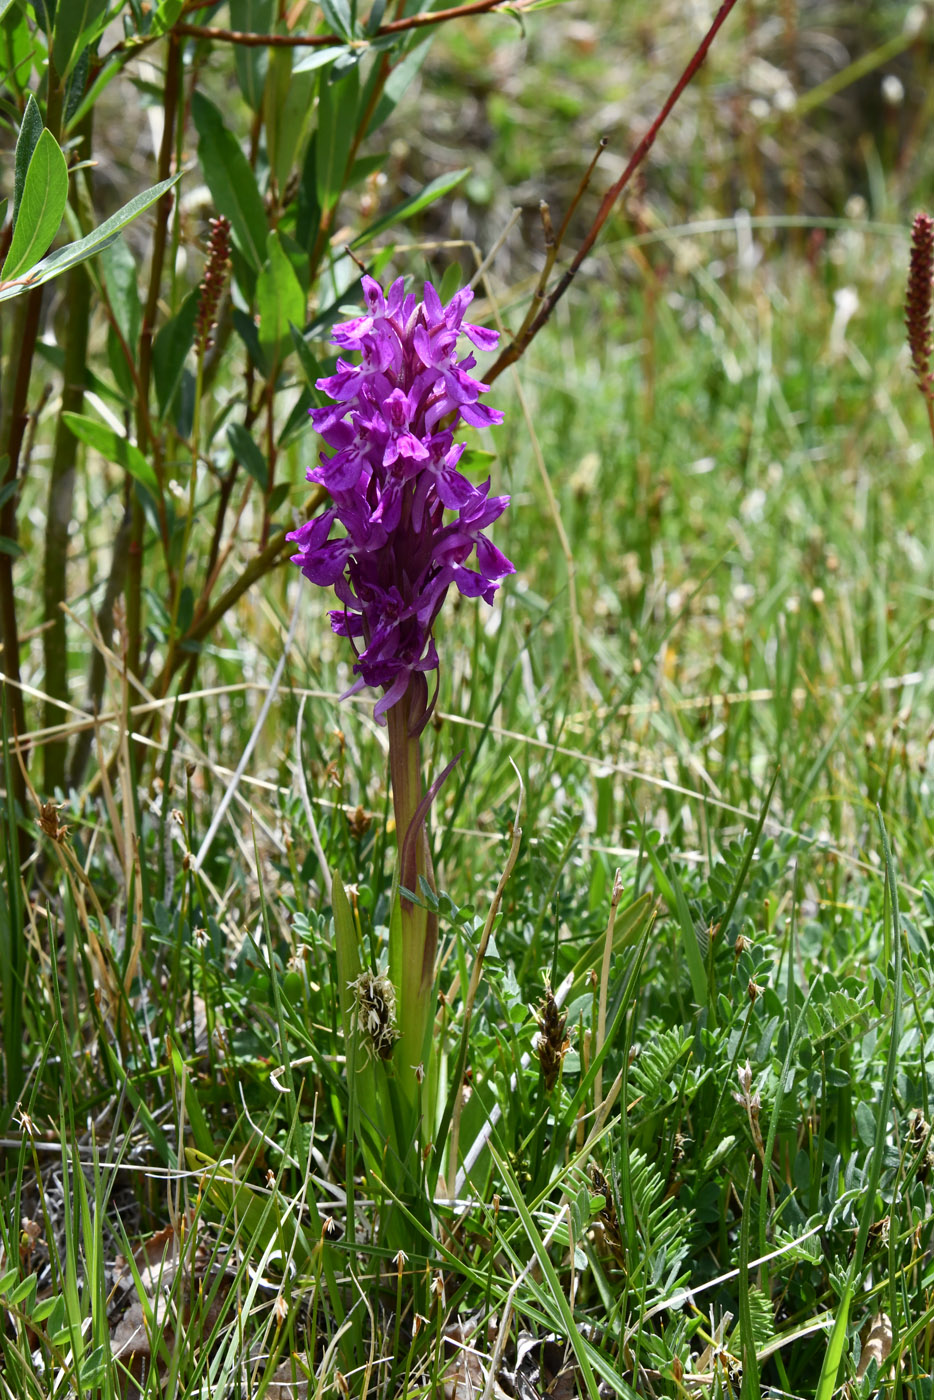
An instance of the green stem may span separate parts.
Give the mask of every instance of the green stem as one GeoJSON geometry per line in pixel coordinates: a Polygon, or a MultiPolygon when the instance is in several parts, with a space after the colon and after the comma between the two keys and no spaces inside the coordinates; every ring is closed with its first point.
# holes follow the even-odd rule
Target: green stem
{"type": "MultiPolygon", "coordinates": [[[[69,702],[67,643],[65,619],[60,605],[66,597],[68,539],[73,507],[78,441],[60,414],[57,421],[47,498],[43,587],[43,622],[44,688],[48,698],[44,706],[44,726],[53,726],[61,719],[61,708],[55,701],[69,702]]],[[[86,268],[79,264],[68,273],[66,303],[68,307],[62,397],[62,412],[80,412],[84,395],[91,302],[91,282],[86,268]]],[[[45,744],[43,752],[43,773],[45,793],[50,794],[65,784],[67,742],[64,737],[45,744]]],[[[82,125],[81,158],[91,157],[91,112],[82,125]]],[[[71,205],[77,212],[80,201],[79,185],[75,179],[71,188],[71,205]]]]}
{"type": "MultiPolygon", "coordinates": [[[[397,1024],[400,1037],[393,1056],[405,1098],[414,1107],[418,1102],[417,1068],[425,1066],[427,1032],[431,1016],[438,931],[437,915],[399,894],[399,935],[390,945],[390,975],[397,991],[397,1024]]],[[[421,674],[413,677],[403,697],[387,713],[391,782],[398,852],[395,883],[419,895],[420,877],[434,890],[434,878],[425,819],[416,815],[423,796],[419,736],[411,733],[413,717],[424,713],[425,681],[421,674]],[[412,827],[416,819],[420,822],[417,830],[412,827]]]]}
{"type": "MultiPolygon", "coordinates": [[[[99,633],[109,647],[113,638],[115,606],[125,587],[125,578],[129,552],[128,548],[131,524],[129,511],[125,511],[113,547],[110,571],[101,605],[96,616],[99,633]]],[[[95,646],[90,662],[85,709],[94,715],[99,711],[106,678],[106,663],[103,653],[95,646]]],[[[80,786],[90,755],[94,739],[94,729],[84,728],[77,736],[69,771],[69,784],[73,787],[80,786]]]]}
{"type": "MultiPolygon", "coordinates": [[[[149,281],[140,334],[137,409],[137,441],[142,450],[155,455],[157,444],[152,434],[149,413],[149,389],[152,365],[152,349],[173,195],[170,190],[158,201],[149,281]]],[[[126,583],[127,665],[130,674],[139,675],[141,658],[143,537],[145,520],[142,508],[133,490],[131,510],[131,532],[126,583]]],[[[174,34],[169,36],[163,96],[164,120],[158,167],[158,179],[162,181],[170,177],[181,84],[181,54],[179,41],[174,34]]]]}
{"type": "Polygon", "coordinates": [[[187,506],[181,547],[171,602],[171,617],[166,668],[170,675],[174,670],[178,641],[177,632],[181,598],[184,589],[186,563],[196,504],[197,476],[201,427],[201,403],[203,391],[204,347],[203,339],[198,347],[191,441],[192,445],[192,457],[187,506]]]}

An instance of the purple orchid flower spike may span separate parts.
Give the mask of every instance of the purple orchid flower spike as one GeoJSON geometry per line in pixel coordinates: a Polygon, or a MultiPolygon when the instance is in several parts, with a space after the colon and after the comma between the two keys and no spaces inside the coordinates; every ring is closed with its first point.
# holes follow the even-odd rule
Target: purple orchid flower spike
{"type": "MultiPolygon", "coordinates": [[[[500,581],[515,568],[483,533],[507,508],[508,496],[489,497],[489,483],[477,487],[456,469],[465,444],[453,442],[457,425],[490,426],[502,423],[502,413],[478,402],[486,386],[470,374],[477,363],[472,353],[458,359],[457,344],[462,333],[482,352],[495,349],[498,333],[463,321],[473,291],[462,288],[445,307],[433,285],[426,284],[422,303],[406,291],[401,277],[385,293],[375,280],[365,275],[361,283],[367,313],[335,327],[332,341],[359,362],[339,357],[335,373],[316,382],[336,403],[312,412],[313,424],[328,448],[307,478],[328,488],[334,505],[290,535],[299,548],[293,559],[313,583],[335,587],[342,608],[331,613],[332,630],[351,639],[356,651],[354,691],[368,685],[384,691],[374,710],[380,722],[419,679],[425,696],[424,676],[439,665],[433,634],[434,623],[451,583],[464,594],[491,602],[500,581]],[[465,567],[475,553],[477,569],[465,567]],[[330,537],[337,524],[345,533],[330,537]]],[[[425,722],[416,705],[409,717],[413,725],[425,722]]]]}
{"type": "Polygon", "coordinates": [[[426,822],[434,798],[457,758],[423,790],[419,739],[434,707],[439,661],[433,628],[450,586],[491,603],[501,580],[515,569],[485,533],[507,507],[508,496],[490,496],[490,482],[475,486],[458,469],[465,444],[454,440],[459,422],[478,427],[500,424],[504,415],[479,401],[487,386],[471,375],[477,361],[471,352],[458,359],[458,341],[463,333],[481,352],[495,349],[497,333],[463,321],[473,293],[464,288],[446,306],[429,283],[420,303],[399,278],[386,292],[370,277],[362,278],[365,314],[335,327],[332,339],[342,352],[334,373],[316,383],[334,402],[312,413],[313,423],[327,448],[307,478],[326,487],[332,505],[288,536],[298,547],[293,559],[313,583],[334,589],[339,606],[330,613],[332,631],[349,639],[355,653],[353,693],[368,685],[381,691],[374,714],[388,729],[389,764],[398,847],[396,879],[400,905],[390,927],[389,974],[398,998],[396,1073],[412,1115],[419,1115],[418,1069],[430,1058],[437,914],[402,893],[435,886],[426,822]],[[427,677],[436,673],[432,700],[427,677]]]}

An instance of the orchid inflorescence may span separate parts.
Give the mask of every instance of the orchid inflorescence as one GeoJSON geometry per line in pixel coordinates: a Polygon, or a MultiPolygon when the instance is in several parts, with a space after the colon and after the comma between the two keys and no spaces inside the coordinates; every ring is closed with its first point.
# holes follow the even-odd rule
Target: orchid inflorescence
{"type": "Polygon", "coordinates": [[[396,279],[386,295],[375,280],[362,277],[366,314],[335,326],[332,339],[345,352],[360,354],[358,365],[339,357],[335,374],[317,380],[317,387],[336,402],[311,412],[314,426],[332,452],[323,454],[307,478],[326,487],[334,504],[289,535],[300,548],[292,557],[310,581],[333,587],[342,606],[330,613],[332,630],[355,643],[357,680],[347,695],[369,685],[385,691],[374,709],[378,720],[404,696],[412,679],[440,665],[432,628],[451,583],[464,595],[491,602],[499,581],[515,569],[484,532],[505,511],[509,496],[490,496],[490,482],[476,486],[456,469],[467,444],[453,442],[458,422],[482,428],[502,422],[502,413],[478,402],[485,385],[469,374],[477,362],[472,354],[457,359],[457,342],[464,333],[480,351],[494,350],[499,334],[463,321],[473,291],[462,288],[445,307],[433,285],[426,283],[421,303],[396,279]],[[337,523],[346,533],[331,537],[337,523]],[[466,567],[475,552],[477,568],[466,567]]]}

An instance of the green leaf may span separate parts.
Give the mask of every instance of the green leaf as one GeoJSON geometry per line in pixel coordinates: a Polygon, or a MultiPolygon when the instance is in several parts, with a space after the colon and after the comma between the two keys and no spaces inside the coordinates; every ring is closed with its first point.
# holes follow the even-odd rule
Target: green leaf
{"type": "MultiPolygon", "coordinates": [[[[234,59],[241,94],[254,112],[261,111],[269,61],[269,51],[264,47],[234,45],[234,59]]],[[[266,34],[271,31],[274,18],[274,8],[272,0],[230,0],[229,7],[231,27],[237,31],[266,34]]]]}
{"type": "MultiPolygon", "coordinates": [[[[76,93],[74,103],[69,102],[66,126],[66,130],[70,132],[79,125],[84,116],[95,107],[101,95],[113,79],[125,70],[121,55],[117,55],[106,62],[100,70],[96,71],[89,86],[86,82],[83,89],[76,93]]],[[[71,81],[78,75],[77,70],[71,81]]]]}
{"type": "Polygon", "coordinates": [[[876,1208],[876,1195],[880,1181],[898,1065],[904,991],[903,980],[903,951],[896,876],[888,837],[881,810],[877,806],[877,816],[883,848],[886,876],[886,895],[894,956],[894,976],[892,980],[892,1018],[882,1093],[877,1099],[874,1139],[861,1198],[860,1222],[847,1273],[844,1288],[833,1323],[815,1393],[817,1400],[831,1400],[837,1392],[836,1382],[846,1345],[853,1303],[868,1238],[876,1208]]]}
{"type": "MultiPolygon", "coordinates": [[[[709,1002],[707,974],[702,957],[694,924],[682,885],[672,865],[667,875],[660,863],[651,842],[646,840],[644,847],[655,876],[659,891],[673,913],[677,915],[685,958],[688,968],[695,1002],[701,1008],[709,1002]]],[[[712,1003],[709,1008],[712,1020],[714,1020],[712,1003]]]]}
{"type": "Polygon", "coordinates": [[[459,264],[455,262],[450,264],[444,273],[439,291],[439,298],[445,306],[461,287],[463,278],[462,270],[459,264]]]}
{"type": "Polygon", "coordinates": [[[12,1306],[24,1304],[24,1310],[28,1311],[32,1298],[35,1294],[37,1285],[37,1276],[31,1272],[7,1293],[7,1301],[12,1306]]]}
{"type": "MultiPolygon", "coordinates": [[[[366,131],[367,136],[373,134],[386,120],[398,104],[425,61],[430,46],[435,36],[434,32],[430,31],[428,37],[418,41],[407,55],[395,66],[386,82],[366,131]]],[[[377,70],[375,69],[367,85],[368,89],[377,80],[377,70]]]]}
{"type": "Polygon", "coordinates": [[[166,34],[175,24],[182,14],[185,6],[185,0],[161,0],[151,22],[150,35],[159,36],[166,34]]]}
{"type": "Polygon", "coordinates": [[[116,241],[102,253],[102,271],[115,320],[125,342],[132,350],[137,345],[141,320],[141,308],[138,290],[136,262],[131,251],[125,242],[116,241]]]}
{"type": "Polygon", "coordinates": [[[32,63],[35,44],[33,28],[27,23],[24,7],[17,5],[11,12],[5,13],[0,21],[0,76],[5,84],[22,96],[28,94],[27,86],[32,69],[32,63]]]}
{"type": "Polygon", "coordinates": [[[277,484],[269,495],[268,504],[268,510],[272,517],[288,497],[290,489],[290,482],[284,481],[277,484]]]}
{"type": "Polygon", "coordinates": [[[382,22],[385,11],[387,0],[375,0],[366,21],[364,32],[368,36],[375,34],[382,22]]]}
{"type": "Polygon", "coordinates": [[[100,252],[114,241],[125,227],[166,193],[182,176],[179,174],[136,196],[90,234],[51,253],[15,280],[7,280],[5,273],[0,279],[0,301],[6,300],[32,288],[41,285],[100,252]]]}
{"type": "Polygon", "coordinates": [[[14,189],[13,200],[12,223],[15,228],[29,165],[35,149],[44,128],[42,118],[34,96],[30,93],[27,103],[20,129],[15,152],[14,189]]]}
{"type": "Polygon", "coordinates": [[[266,373],[267,367],[262,349],[260,345],[257,328],[253,319],[238,307],[234,306],[231,313],[232,324],[235,331],[242,341],[253,363],[262,373],[266,373]]]}
{"type": "Polygon", "coordinates": [[[227,425],[226,434],[232,452],[264,492],[268,488],[268,466],[265,456],[248,431],[242,424],[232,423],[227,425]]]}
{"type": "Polygon", "coordinates": [[[273,231],[269,236],[267,245],[268,259],[257,280],[256,299],[259,316],[259,342],[264,353],[273,361],[281,359],[283,343],[290,338],[290,324],[303,322],[305,314],[305,297],[293,268],[283,248],[277,232],[273,231]]]}
{"type": "Polygon", "coordinates": [[[551,1260],[546,1246],[526,1203],[520,1186],[507,1163],[491,1140],[489,1151],[504,1180],[529,1243],[536,1257],[543,1282],[543,1288],[563,1326],[564,1335],[574,1353],[580,1372],[582,1387],[591,1400],[597,1400],[598,1386],[591,1363],[590,1349],[579,1329],[564,1289],[551,1260]]]}
{"type": "Polygon", "coordinates": [[[355,238],[349,246],[356,247],[368,241],[394,224],[416,214],[429,205],[449,192],[466,177],[471,168],[467,167],[438,177],[427,185],[418,193],[378,218],[355,238]]]}
{"type": "Polygon", "coordinates": [[[322,211],[330,211],[336,203],[342,190],[352,141],[355,129],[359,94],[359,72],[356,67],[335,84],[328,83],[326,73],[322,73],[319,81],[318,124],[315,140],[315,169],[317,198],[322,211]]]}
{"type": "Polygon", "coordinates": [[[348,39],[354,37],[354,30],[349,0],[319,0],[322,13],[328,25],[348,39]]]}
{"type": "Polygon", "coordinates": [[[194,339],[200,293],[197,288],[189,293],[176,315],[163,324],[155,338],[152,354],[153,378],[160,418],[164,418],[172,405],[184,372],[185,361],[194,339]]]}
{"type": "Polygon", "coordinates": [[[277,49],[272,56],[267,80],[265,98],[266,142],[269,163],[280,192],[286,188],[297,154],[305,139],[313,116],[316,79],[312,72],[296,74],[292,67],[292,51],[288,49],[277,49]]]}
{"type": "Polygon", "coordinates": [[[49,130],[44,128],[36,143],[26,174],[17,221],[7,258],[0,273],[2,281],[17,277],[34,263],[46,250],[60,227],[68,194],[68,176],[66,158],[49,130]]]}
{"type": "Polygon", "coordinates": [[[345,1039],[348,1048],[353,1040],[353,1024],[354,996],[351,985],[362,971],[355,923],[349,901],[338,873],[335,869],[332,874],[331,900],[334,919],[340,1002],[345,1039]]]}
{"type": "Polygon", "coordinates": [[[20,557],[23,552],[22,547],[14,540],[6,536],[0,536],[0,552],[14,558],[20,557]]]}
{"type": "Polygon", "coordinates": [[[214,1141],[195,1091],[188,1068],[179,1050],[171,1036],[167,1036],[166,1040],[176,1085],[181,1087],[186,1116],[190,1125],[196,1148],[207,1155],[214,1151],[214,1141]]]}
{"type": "Polygon", "coordinates": [[[82,442],[98,451],[107,460],[122,467],[134,478],[158,494],[159,486],[155,473],[139,448],[107,425],[84,415],[65,411],[62,416],[72,433],[82,442]]]}
{"type": "Polygon", "coordinates": [[[302,371],[308,387],[316,406],[322,406],[324,401],[322,394],[317,390],[316,385],[317,380],[322,377],[322,370],[303,335],[293,323],[290,328],[293,344],[298,356],[302,371]]]}
{"type": "Polygon", "coordinates": [[[863,1101],[857,1103],[855,1112],[857,1131],[860,1140],[864,1146],[870,1147],[874,1145],[876,1134],[876,1121],[875,1116],[869,1104],[863,1101]]]}
{"type": "MultiPolygon", "coordinates": [[[[304,389],[295,403],[281,431],[278,441],[279,447],[283,448],[290,445],[311,428],[309,413],[313,405],[309,391],[304,389]]],[[[269,510],[271,514],[274,508],[270,502],[269,510]]]]}
{"type": "Polygon", "coordinates": [[[220,111],[197,89],[192,96],[192,115],[199,134],[198,152],[206,180],[218,210],[230,220],[234,239],[249,264],[257,271],[262,266],[267,235],[266,213],[253,171],[236,138],[225,126],[220,111]]]}
{"type": "Polygon", "coordinates": [[[54,30],[52,52],[55,69],[61,78],[67,77],[72,68],[87,46],[95,41],[103,29],[109,0],[64,0],[57,8],[54,30]]]}
{"type": "Polygon", "coordinates": [[[337,58],[350,52],[346,45],[310,49],[294,63],[292,70],[293,75],[303,73],[327,66],[334,62],[337,58]]]}

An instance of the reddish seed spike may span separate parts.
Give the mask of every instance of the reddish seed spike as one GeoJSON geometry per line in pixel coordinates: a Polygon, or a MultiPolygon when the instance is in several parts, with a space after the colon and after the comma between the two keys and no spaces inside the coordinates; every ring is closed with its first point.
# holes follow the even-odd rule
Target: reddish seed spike
{"type": "Polygon", "coordinates": [[[207,259],[201,285],[196,323],[195,342],[199,355],[204,353],[211,345],[216,316],[230,264],[230,223],[224,216],[210,220],[211,233],[209,241],[207,259]]]}
{"type": "Polygon", "coordinates": [[[915,218],[912,229],[912,242],[906,298],[906,326],[913,367],[922,392],[929,401],[934,395],[931,371],[932,341],[931,317],[932,301],[932,279],[934,275],[934,219],[926,213],[918,213],[915,218]]]}

